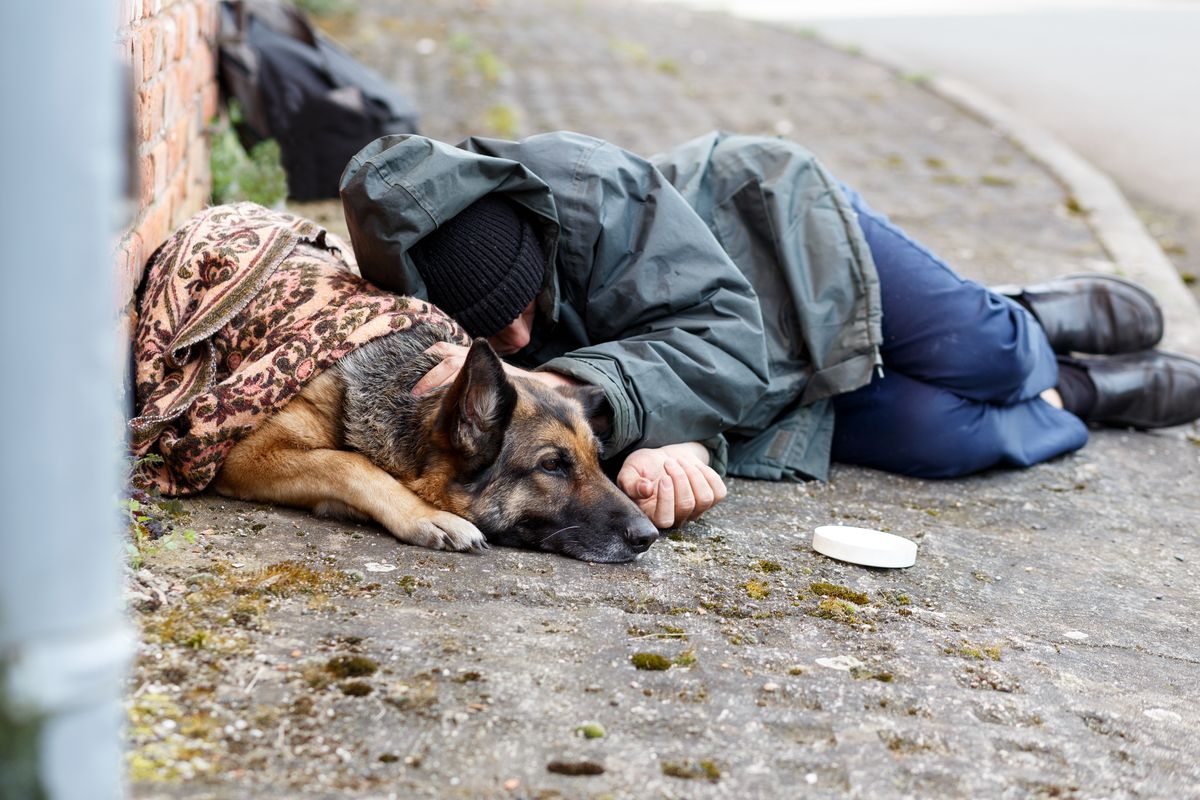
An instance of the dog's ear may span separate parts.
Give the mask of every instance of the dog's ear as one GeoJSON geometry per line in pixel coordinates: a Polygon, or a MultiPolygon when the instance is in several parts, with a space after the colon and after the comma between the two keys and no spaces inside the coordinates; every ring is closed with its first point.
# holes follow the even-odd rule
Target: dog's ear
{"type": "Polygon", "coordinates": [[[604,441],[611,429],[611,420],[612,412],[605,393],[601,388],[592,384],[576,384],[568,386],[557,386],[558,391],[564,396],[580,403],[583,408],[584,413],[597,437],[604,441]]]}
{"type": "Polygon", "coordinates": [[[485,339],[479,338],[473,342],[461,370],[443,399],[437,422],[438,429],[446,436],[451,446],[465,461],[468,473],[478,471],[494,461],[500,452],[505,432],[511,420],[517,397],[516,390],[505,374],[502,363],[485,339]]]}

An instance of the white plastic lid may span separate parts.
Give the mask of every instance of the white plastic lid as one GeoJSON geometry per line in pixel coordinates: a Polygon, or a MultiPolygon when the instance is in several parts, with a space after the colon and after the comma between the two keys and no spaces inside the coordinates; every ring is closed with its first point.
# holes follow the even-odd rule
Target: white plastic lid
{"type": "Polygon", "coordinates": [[[812,543],[814,550],[829,557],[864,566],[894,568],[912,567],[916,562],[917,544],[902,537],[876,530],[849,526],[829,525],[817,527],[814,532],[812,543]]]}

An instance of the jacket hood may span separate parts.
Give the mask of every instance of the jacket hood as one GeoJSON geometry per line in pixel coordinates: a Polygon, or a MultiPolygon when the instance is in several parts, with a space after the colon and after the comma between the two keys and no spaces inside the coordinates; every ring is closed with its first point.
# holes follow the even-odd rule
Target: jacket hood
{"type": "Polygon", "coordinates": [[[516,161],[477,153],[421,136],[395,135],[374,140],[350,160],[341,177],[339,189],[355,255],[364,278],[381,287],[405,295],[428,297],[427,287],[408,254],[413,245],[477,200],[489,194],[500,193],[529,211],[536,226],[548,266],[538,298],[539,309],[552,320],[557,320],[558,286],[555,265],[559,232],[558,216],[552,192],[545,182],[516,161]]]}

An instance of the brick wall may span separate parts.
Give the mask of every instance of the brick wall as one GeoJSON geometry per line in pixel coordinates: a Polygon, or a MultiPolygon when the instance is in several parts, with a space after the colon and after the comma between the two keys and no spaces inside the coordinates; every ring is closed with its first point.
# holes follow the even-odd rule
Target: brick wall
{"type": "Polygon", "coordinates": [[[121,316],[122,330],[127,342],[133,318],[130,304],[148,258],[178,225],[202,208],[209,199],[211,184],[206,126],[217,112],[216,56],[217,0],[115,0],[118,10],[116,45],[131,77],[135,116],[134,135],[137,192],[133,222],[119,239],[114,253],[117,291],[116,309],[121,316]]]}

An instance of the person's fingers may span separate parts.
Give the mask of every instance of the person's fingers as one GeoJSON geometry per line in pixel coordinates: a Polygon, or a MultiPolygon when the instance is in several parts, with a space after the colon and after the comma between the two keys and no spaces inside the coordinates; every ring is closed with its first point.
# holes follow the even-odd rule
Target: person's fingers
{"type": "Polygon", "coordinates": [[[445,358],[422,377],[413,388],[413,394],[419,396],[452,381],[458,374],[465,360],[459,356],[452,355],[445,358]]]}
{"type": "Polygon", "coordinates": [[[636,501],[646,500],[653,495],[654,483],[643,476],[635,466],[627,464],[621,468],[616,477],[616,482],[619,488],[632,499],[636,501]]]}
{"type": "Polygon", "coordinates": [[[440,341],[429,346],[424,352],[428,354],[439,356],[443,358],[455,355],[464,356],[470,350],[467,347],[450,342],[440,341]]]}
{"type": "Polygon", "coordinates": [[[716,471],[707,465],[700,465],[700,469],[710,487],[714,494],[713,506],[723,501],[727,495],[727,488],[723,480],[716,471]]]}
{"type": "Polygon", "coordinates": [[[664,462],[664,468],[672,481],[674,497],[674,503],[672,525],[681,525],[689,519],[695,507],[695,497],[686,471],[677,460],[670,458],[664,462]]]}
{"type": "Polygon", "coordinates": [[[671,528],[675,520],[675,496],[674,483],[670,475],[664,475],[658,480],[657,495],[653,513],[649,516],[654,525],[660,529],[671,528]]]}
{"type": "Polygon", "coordinates": [[[635,491],[634,498],[640,500],[648,500],[654,497],[655,484],[652,480],[645,478],[639,478],[635,485],[635,491]]]}
{"type": "Polygon", "coordinates": [[[701,464],[686,459],[682,464],[694,497],[694,507],[689,517],[689,521],[694,520],[711,507],[715,502],[714,492],[706,477],[701,470],[701,464]]]}

